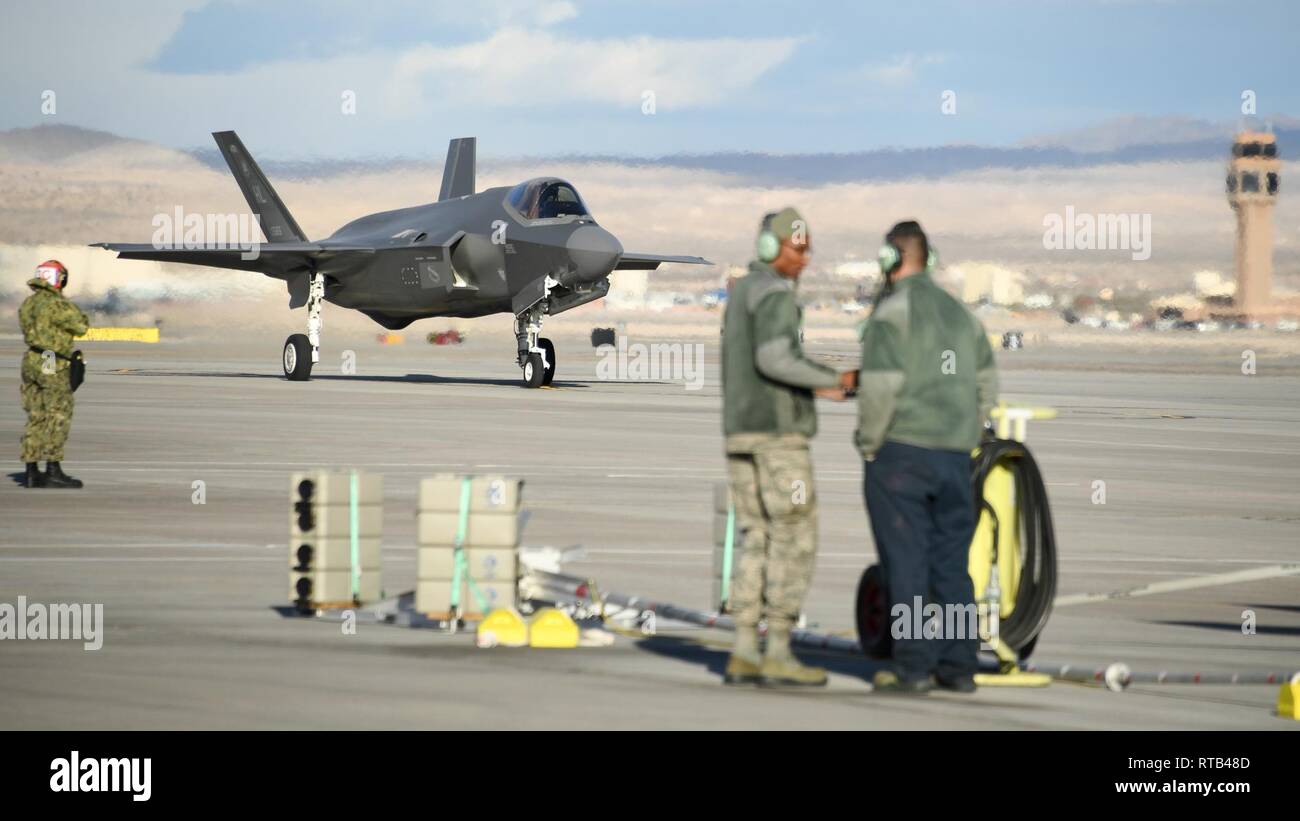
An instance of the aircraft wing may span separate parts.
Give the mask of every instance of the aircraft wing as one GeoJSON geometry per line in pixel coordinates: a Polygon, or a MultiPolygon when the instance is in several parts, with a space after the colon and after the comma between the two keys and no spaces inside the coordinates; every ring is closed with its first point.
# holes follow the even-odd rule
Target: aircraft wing
{"type": "Polygon", "coordinates": [[[660,255],[624,252],[615,270],[656,270],[661,263],[712,265],[713,263],[701,257],[693,256],[660,255]]]}
{"type": "Polygon", "coordinates": [[[376,251],[371,246],[341,245],[325,245],[309,242],[278,242],[257,246],[255,257],[252,248],[246,246],[159,248],[149,243],[96,243],[91,246],[118,252],[118,258],[157,261],[256,272],[287,281],[291,309],[307,304],[309,271],[323,269],[332,277],[343,278],[364,269],[376,251]]]}
{"type": "Polygon", "coordinates": [[[375,253],[374,248],[367,246],[324,246],[319,243],[305,242],[284,242],[260,244],[254,247],[244,246],[226,246],[189,248],[157,247],[149,243],[106,243],[91,245],[116,252],[121,259],[150,260],[256,272],[283,279],[296,271],[321,267],[324,263],[345,255],[371,256],[375,253]]]}

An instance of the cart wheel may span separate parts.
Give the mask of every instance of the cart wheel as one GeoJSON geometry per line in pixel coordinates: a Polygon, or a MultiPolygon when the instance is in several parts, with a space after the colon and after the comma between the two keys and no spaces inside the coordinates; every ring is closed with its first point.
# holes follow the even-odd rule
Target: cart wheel
{"type": "Polygon", "coordinates": [[[1035,634],[1031,639],[1017,650],[1018,659],[1022,663],[1029,658],[1035,647],[1039,637],[1042,634],[1035,634]]]}
{"type": "Polygon", "coordinates": [[[885,659],[891,657],[892,642],[889,627],[889,598],[883,570],[879,565],[870,565],[863,573],[857,589],[855,612],[859,641],[864,653],[872,658],[885,659]]]}

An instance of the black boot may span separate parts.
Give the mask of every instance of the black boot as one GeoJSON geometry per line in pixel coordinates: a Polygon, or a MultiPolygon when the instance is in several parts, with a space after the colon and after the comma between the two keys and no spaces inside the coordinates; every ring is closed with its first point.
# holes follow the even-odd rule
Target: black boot
{"type": "Polygon", "coordinates": [[[67,475],[62,472],[59,461],[48,461],[45,477],[46,486],[56,488],[83,488],[83,482],[67,475]]]}
{"type": "Polygon", "coordinates": [[[39,469],[38,463],[34,462],[26,462],[25,480],[24,485],[29,488],[37,488],[46,486],[45,476],[39,469]]]}

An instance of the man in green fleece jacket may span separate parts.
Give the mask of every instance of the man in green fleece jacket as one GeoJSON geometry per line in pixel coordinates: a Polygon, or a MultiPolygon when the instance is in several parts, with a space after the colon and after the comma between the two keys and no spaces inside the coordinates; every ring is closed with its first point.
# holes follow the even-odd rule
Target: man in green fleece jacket
{"type": "Polygon", "coordinates": [[[933,262],[928,239],[917,222],[907,221],[893,226],[880,253],[882,275],[888,277],[887,295],[879,300],[863,332],[856,445],[864,460],[864,492],[874,538],[888,585],[896,672],[877,674],[876,690],[920,694],[935,686],[961,692],[973,692],[979,638],[966,619],[941,619],[938,635],[911,636],[914,610],[933,603],[943,612],[973,613],[973,585],[968,573],[968,553],[976,522],[971,477],[971,456],[997,395],[997,375],[991,345],[979,320],[930,278],[933,262]],[[901,639],[895,625],[908,628],[901,639]]]}
{"type": "Polygon", "coordinates": [[[805,356],[801,346],[801,310],[795,298],[798,279],[812,251],[806,223],[793,207],[765,216],[758,237],[757,257],[746,274],[732,285],[725,310],[722,350],[723,417],[729,481],[739,535],[739,556],[731,587],[730,607],[736,624],[736,642],[723,679],[726,684],[825,685],[826,671],[801,665],[791,652],[790,635],[812,576],[816,544],[816,508],[809,444],[817,429],[814,394],[841,401],[856,380],[856,372],[840,373],[805,356]],[[766,650],[760,657],[757,626],[765,616],[768,628],[766,650]]]}

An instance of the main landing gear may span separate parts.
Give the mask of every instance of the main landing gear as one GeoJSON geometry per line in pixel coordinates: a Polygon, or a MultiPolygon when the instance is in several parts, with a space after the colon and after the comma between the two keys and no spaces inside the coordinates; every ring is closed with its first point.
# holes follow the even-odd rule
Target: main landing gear
{"type": "Polygon", "coordinates": [[[550,339],[540,337],[540,331],[545,312],[545,303],[543,300],[515,318],[515,332],[517,343],[517,363],[522,369],[524,387],[535,388],[551,385],[555,373],[556,361],[555,348],[550,339]]]}
{"type": "Polygon", "coordinates": [[[314,272],[310,274],[307,304],[308,318],[308,334],[293,334],[287,338],[282,355],[282,363],[285,376],[289,381],[309,381],[313,364],[319,362],[320,333],[322,328],[322,307],[324,295],[324,275],[314,272]]]}

